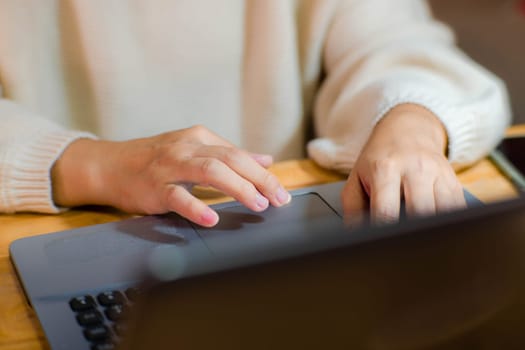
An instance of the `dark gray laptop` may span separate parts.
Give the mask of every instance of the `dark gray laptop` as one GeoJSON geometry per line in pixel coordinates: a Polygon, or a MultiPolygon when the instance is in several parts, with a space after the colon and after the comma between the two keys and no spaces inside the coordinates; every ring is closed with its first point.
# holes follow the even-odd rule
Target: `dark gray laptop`
{"type": "Polygon", "coordinates": [[[525,349],[525,198],[511,201],[428,218],[410,220],[393,226],[371,228],[351,232],[343,231],[343,236],[326,235],[322,243],[337,241],[337,246],[326,250],[280,260],[161,283],[146,290],[133,309],[127,334],[119,350],[173,349],[323,349],[406,350],[525,349]]]}
{"type": "MultiPolygon", "coordinates": [[[[27,297],[37,315],[51,349],[113,349],[123,333],[119,321],[136,298],[137,288],[147,275],[158,280],[170,281],[288,258],[378,239],[382,235],[366,234],[349,234],[343,228],[341,216],[340,193],[343,182],[292,191],[293,201],[282,209],[270,208],[262,213],[254,213],[235,202],[215,205],[220,215],[220,223],[212,229],[199,227],[174,214],[143,217],[16,240],[10,247],[11,257],[27,297]]],[[[397,234],[405,232],[402,225],[396,229],[397,234]]],[[[475,203],[475,199],[467,194],[468,202],[475,203]]]]}

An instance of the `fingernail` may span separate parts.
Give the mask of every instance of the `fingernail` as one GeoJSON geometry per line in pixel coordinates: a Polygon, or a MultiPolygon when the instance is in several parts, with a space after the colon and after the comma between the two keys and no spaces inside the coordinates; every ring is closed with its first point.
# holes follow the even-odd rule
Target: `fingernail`
{"type": "Polygon", "coordinates": [[[285,190],[281,187],[277,190],[276,197],[277,201],[282,205],[288,204],[291,200],[291,197],[290,193],[285,190]]]}
{"type": "Polygon", "coordinates": [[[209,208],[207,208],[204,212],[201,217],[202,223],[203,226],[210,227],[216,225],[219,220],[219,218],[216,212],[209,208]]]}
{"type": "Polygon", "coordinates": [[[257,193],[256,196],[256,207],[262,210],[266,209],[268,207],[269,203],[268,199],[263,196],[259,193],[257,193]]]}

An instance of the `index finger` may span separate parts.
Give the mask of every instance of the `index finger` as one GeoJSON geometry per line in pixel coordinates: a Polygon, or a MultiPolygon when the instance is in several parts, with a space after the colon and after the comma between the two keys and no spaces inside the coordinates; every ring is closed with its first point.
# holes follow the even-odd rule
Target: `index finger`
{"type": "MultiPolygon", "coordinates": [[[[237,148],[234,144],[203,126],[198,125],[190,128],[195,135],[202,144],[210,146],[221,146],[226,148],[233,149],[237,148]]],[[[267,168],[273,163],[273,159],[271,155],[258,153],[246,152],[250,157],[260,165],[265,168],[267,168]]]]}

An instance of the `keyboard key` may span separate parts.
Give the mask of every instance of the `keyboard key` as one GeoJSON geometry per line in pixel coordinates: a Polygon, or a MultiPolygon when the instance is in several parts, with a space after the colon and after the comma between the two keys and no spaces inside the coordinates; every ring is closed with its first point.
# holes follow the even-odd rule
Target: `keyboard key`
{"type": "Polygon", "coordinates": [[[90,310],[90,309],[94,309],[96,307],[96,303],[93,297],[88,295],[84,296],[82,296],[74,298],[69,301],[69,304],[72,310],[76,312],[90,310]]]}
{"type": "Polygon", "coordinates": [[[105,314],[108,319],[114,322],[115,322],[124,318],[126,313],[127,309],[124,305],[120,304],[116,304],[109,307],[105,310],[105,314]]]}
{"type": "Polygon", "coordinates": [[[88,310],[77,314],[76,318],[78,323],[83,326],[90,326],[99,325],[103,323],[103,315],[97,310],[88,310]]]}
{"type": "Polygon", "coordinates": [[[119,304],[123,304],[125,301],[125,299],[122,293],[118,291],[107,291],[109,292],[104,292],[98,295],[97,299],[100,304],[107,307],[108,306],[119,304]]]}
{"type": "Polygon", "coordinates": [[[109,350],[116,349],[118,341],[127,328],[123,323],[131,305],[131,300],[135,300],[140,293],[138,289],[131,287],[122,292],[117,290],[102,292],[95,297],[88,295],[72,298],[69,302],[70,307],[75,313],[75,317],[78,323],[83,329],[84,336],[91,344],[91,350],[109,350]]]}
{"type": "Polygon", "coordinates": [[[104,325],[100,325],[95,327],[84,329],[84,335],[86,339],[90,341],[97,342],[108,340],[110,336],[110,333],[109,328],[104,325]]]}

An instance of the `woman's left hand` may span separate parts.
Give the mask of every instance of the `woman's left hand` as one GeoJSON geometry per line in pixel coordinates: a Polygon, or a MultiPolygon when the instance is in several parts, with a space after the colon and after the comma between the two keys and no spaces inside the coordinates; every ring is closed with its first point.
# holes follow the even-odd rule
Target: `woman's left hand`
{"type": "Polygon", "coordinates": [[[364,212],[370,210],[371,222],[376,223],[385,223],[397,221],[399,217],[402,199],[404,198],[407,215],[431,215],[439,212],[448,211],[466,206],[463,189],[452,167],[446,158],[447,136],[445,129],[437,117],[425,108],[410,104],[403,104],[394,108],[377,124],[350,174],[342,193],[343,207],[346,221],[350,223],[360,222],[364,212]]]}

